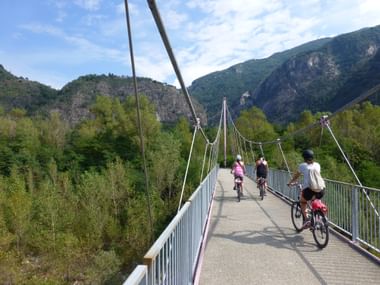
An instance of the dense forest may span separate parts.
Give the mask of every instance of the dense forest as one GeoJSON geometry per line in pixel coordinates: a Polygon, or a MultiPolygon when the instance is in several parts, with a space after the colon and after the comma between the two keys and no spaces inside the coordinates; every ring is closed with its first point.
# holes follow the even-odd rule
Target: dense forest
{"type": "MultiPolygon", "coordinates": [[[[55,112],[48,119],[27,117],[22,109],[15,109],[0,118],[0,284],[74,284],[119,284],[141,259],[146,251],[171,219],[177,209],[189,150],[192,138],[192,128],[186,119],[181,119],[172,127],[164,127],[157,121],[154,109],[145,96],[141,99],[144,136],[149,177],[149,192],[153,221],[149,220],[148,206],[142,159],[140,154],[134,98],[129,96],[124,104],[117,99],[99,96],[91,109],[94,117],[71,129],[55,112]]],[[[196,143],[185,190],[185,200],[199,183],[201,172],[198,166],[203,161],[204,147],[203,138],[197,136],[196,143]]]]}
{"type": "MultiPolygon", "coordinates": [[[[294,136],[290,135],[296,131],[306,127],[318,121],[324,113],[313,114],[306,110],[300,114],[300,119],[296,122],[290,123],[284,128],[272,124],[268,122],[264,113],[257,106],[242,112],[240,116],[236,121],[236,125],[239,130],[247,139],[258,142],[272,141],[284,136],[282,147],[291,171],[295,171],[299,163],[303,161],[301,155],[303,149],[312,148],[315,153],[315,159],[321,164],[324,177],[345,182],[356,183],[354,177],[332,137],[328,130],[319,125],[306,131],[298,133],[294,136]]],[[[377,175],[380,171],[380,107],[368,101],[338,114],[330,119],[330,126],[333,132],[363,185],[373,187],[380,188],[380,182],[377,175]]],[[[264,154],[273,168],[286,169],[286,165],[277,144],[263,144],[264,154]]],[[[257,145],[253,152],[261,153],[257,145]]],[[[253,156],[248,153],[244,156],[249,159],[253,156]]],[[[248,146],[239,148],[243,150],[249,148],[248,146]]]]}
{"type": "MultiPolygon", "coordinates": [[[[26,116],[25,110],[17,109],[0,114],[0,284],[101,284],[119,284],[142,258],[154,239],[157,238],[176,212],[194,129],[186,119],[180,119],[175,125],[165,126],[157,121],[154,108],[145,96],[141,100],[144,136],[149,179],[146,187],[141,156],[134,98],[129,96],[123,104],[117,99],[99,96],[91,109],[92,117],[73,127],[66,124],[55,112],[48,118],[26,116]],[[148,211],[149,205],[152,211],[151,220],[148,211]]],[[[380,187],[376,174],[380,172],[380,108],[368,102],[333,117],[331,124],[332,128],[363,183],[368,186],[380,187]]],[[[327,131],[316,128],[285,140],[282,146],[293,171],[301,160],[301,150],[309,146],[315,150],[317,160],[321,163],[325,177],[347,182],[354,182],[352,175],[344,162],[340,153],[327,131]]],[[[242,112],[235,125],[246,138],[257,141],[273,140],[315,122],[321,116],[307,111],[303,112],[299,121],[280,127],[270,124],[260,109],[253,107],[242,112]]],[[[199,184],[205,145],[202,135],[197,135],[185,191],[185,200],[199,184]]],[[[286,168],[276,145],[263,146],[271,167],[286,168]]],[[[215,129],[205,130],[211,139],[216,133],[215,129]]],[[[253,162],[249,153],[243,153],[246,162],[253,162]]],[[[229,152],[229,162],[236,155],[229,152]]],[[[259,154],[259,149],[252,149],[255,155],[259,154]]],[[[224,152],[219,151],[221,163],[224,152]]]]}

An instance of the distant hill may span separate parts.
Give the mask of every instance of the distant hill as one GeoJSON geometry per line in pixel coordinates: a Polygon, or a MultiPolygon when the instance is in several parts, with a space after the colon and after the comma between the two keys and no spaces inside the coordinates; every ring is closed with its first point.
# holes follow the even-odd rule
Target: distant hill
{"type": "Polygon", "coordinates": [[[15,108],[21,108],[26,110],[30,113],[38,112],[41,108],[53,102],[57,95],[57,90],[37,82],[28,80],[29,78],[17,77],[6,71],[2,65],[0,65],[0,106],[6,111],[15,108]]]}
{"type": "Polygon", "coordinates": [[[380,45],[380,25],[331,38],[317,40],[283,52],[275,54],[268,58],[259,60],[251,60],[231,67],[223,71],[212,73],[194,81],[189,89],[191,94],[201,102],[207,111],[210,121],[214,121],[215,116],[218,112],[221,100],[226,96],[233,113],[237,114],[242,110],[254,105],[262,109],[270,121],[281,124],[297,119],[300,113],[306,109],[314,111],[333,111],[355,98],[363,92],[380,83],[379,49],[380,45]]]}
{"type": "MultiPolygon", "coordinates": [[[[123,77],[112,75],[88,75],[80,77],[64,86],[61,90],[56,90],[34,81],[29,81],[27,78],[17,77],[7,71],[0,64],[0,104],[6,112],[14,108],[21,108],[26,110],[29,115],[46,114],[54,110],[60,112],[62,117],[71,124],[75,124],[90,116],[89,107],[95,102],[96,96],[100,95],[118,98],[122,101],[128,96],[134,96],[133,81],[131,77],[123,77]]],[[[157,117],[160,121],[169,123],[175,122],[180,116],[191,117],[191,113],[184,96],[181,92],[173,86],[162,83],[146,78],[138,78],[138,92],[147,96],[151,102],[155,105],[157,117]]],[[[201,105],[194,99],[194,107],[201,119],[203,125],[207,124],[207,117],[201,105]]]]}

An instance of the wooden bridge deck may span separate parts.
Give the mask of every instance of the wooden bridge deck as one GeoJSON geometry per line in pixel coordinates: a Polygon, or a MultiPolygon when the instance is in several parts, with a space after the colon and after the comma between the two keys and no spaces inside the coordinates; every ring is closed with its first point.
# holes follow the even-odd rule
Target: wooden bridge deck
{"type": "Polygon", "coordinates": [[[354,284],[380,284],[380,268],[379,264],[361,254],[335,235],[331,233],[328,247],[322,250],[317,248],[310,231],[306,230],[301,233],[296,233],[291,222],[289,205],[277,197],[269,193],[263,201],[260,201],[255,183],[251,180],[245,177],[244,196],[239,204],[236,200],[236,193],[233,189],[233,180],[229,170],[221,169],[219,173],[205,248],[200,259],[200,269],[197,274],[196,283],[208,285],[213,284],[354,284]]]}

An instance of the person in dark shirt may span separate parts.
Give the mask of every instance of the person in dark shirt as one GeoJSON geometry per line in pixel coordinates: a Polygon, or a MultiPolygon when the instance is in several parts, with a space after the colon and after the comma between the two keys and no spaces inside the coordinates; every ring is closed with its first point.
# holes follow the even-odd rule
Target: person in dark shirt
{"type": "Polygon", "coordinates": [[[266,194],[267,186],[267,182],[266,180],[269,169],[268,163],[263,156],[259,156],[259,158],[256,162],[255,168],[256,170],[256,182],[258,182],[259,178],[264,178],[265,180],[265,196],[266,194]]]}

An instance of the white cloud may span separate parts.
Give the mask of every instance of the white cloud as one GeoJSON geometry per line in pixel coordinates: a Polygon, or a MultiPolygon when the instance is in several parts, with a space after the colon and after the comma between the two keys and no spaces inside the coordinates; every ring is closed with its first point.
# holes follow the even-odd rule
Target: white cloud
{"type": "MultiPolygon", "coordinates": [[[[265,57],[282,50],[290,48],[318,37],[309,31],[319,22],[315,17],[303,17],[292,14],[292,10],[279,0],[260,1],[240,0],[231,1],[227,0],[212,0],[208,1],[192,0],[186,4],[192,9],[200,9],[205,15],[199,23],[190,23],[181,29],[182,39],[188,44],[181,47],[176,47],[178,60],[187,85],[196,78],[217,70],[225,69],[234,64],[254,58],[265,57]]],[[[316,4],[316,0],[310,0],[307,4],[316,4]]],[[[163,13],[163,18],[168,16],[163,13]]]]}
{"type": "Polygon", "coordinates": [[[94,10],[98,10],[100,6],[101,2],[101,0],[75,0],[74,3],[79,6],[87,10],[94,11],[94,10]]]}
{"type": "Polygon", "coordinates": [[[154,58],[135,56],[136,68],[136,72],[138,76],[142,76],[147,77],[163,82],[168,82],[167,78],[170,78],[173,74],[172,68],[169,61],[165,58],[158,59],[154,58]]]}

